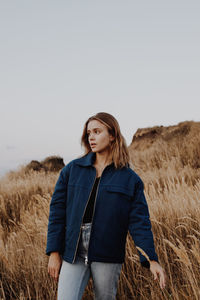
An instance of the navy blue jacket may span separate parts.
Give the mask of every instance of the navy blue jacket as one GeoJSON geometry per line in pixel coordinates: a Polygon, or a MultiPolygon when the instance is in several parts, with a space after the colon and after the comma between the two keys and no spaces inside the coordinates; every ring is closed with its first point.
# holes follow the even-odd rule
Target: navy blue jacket
{"type": "MultiPolygon", "coordinates": [[[[134,241],[135,245],[143,249],[150,259],[159,261],[154,246],[153,235],[151,229],[151,223],[149,217],[149,211],[143,190],[144,186],[142,181],[138,175],[129,167],[124,167],[120,169],[116,169],[113,163],[105,168],[101,176],[96,196],[92,224],[88,253],[88,261],[119,263],[123,263],[125,258],[125,249],[128,230],[134,241]]],[[[54,251],[58,251],[64,260],[70,263],[74,263],[81,231],[80,230],[84,214],[89,197],[96,178],[96,170],[93,165],[96,153],[91,152],[80,158],[75,159],[68,163],[61,171],[53,193],[50,205],[46,253],[48,255],[54,251]]],[[[144,266],[149,263],[139,251],[140,261],[144,266]]]]}

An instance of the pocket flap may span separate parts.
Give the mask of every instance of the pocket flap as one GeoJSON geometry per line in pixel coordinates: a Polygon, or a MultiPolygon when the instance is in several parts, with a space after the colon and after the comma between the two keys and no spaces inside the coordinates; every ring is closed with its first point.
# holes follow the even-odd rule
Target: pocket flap
{"type": "Polygon", "coordinates": [[[117,185],[115,186],[111,185],[107,185],[106,188],[107,191],[110,192],[115,192],[122,193],[129,196],[133,196],[133,192],[130,190],[122,186],[117,186],[117,185]]]}

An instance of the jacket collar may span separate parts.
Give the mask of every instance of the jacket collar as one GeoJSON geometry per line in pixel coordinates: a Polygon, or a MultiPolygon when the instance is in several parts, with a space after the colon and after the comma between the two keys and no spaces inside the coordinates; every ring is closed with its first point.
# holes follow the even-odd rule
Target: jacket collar
{"type": "Polygon", "coordinates": [[[89,152],[89,153],[85,155],[80,158],[75,160],[75,163],[82,166],[92,166],[94,162],[96,157],[96,153],[92,152],[89,152]]]}
{"type": "MultiPolygon", "coordinates": [[[[85,155],[80,158],[75,160],[75,163],[82,166],[92,166],[95,161],[96,155],[97,154],[93,152],[89,152],[89,153],[85,155]]],[[[113,161],[110,165],[114,165],[113,161]]]]}

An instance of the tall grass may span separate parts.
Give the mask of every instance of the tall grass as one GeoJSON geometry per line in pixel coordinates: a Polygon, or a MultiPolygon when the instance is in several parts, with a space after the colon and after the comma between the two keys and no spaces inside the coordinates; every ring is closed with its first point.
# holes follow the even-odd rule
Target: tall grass
{"type": "MultiPolygon", "coordinates": [[[[156,249],[160,263],[165,268],[168,279],[166,289],[161,290],[157,281],[155,282],[149,270],[141,267],[136,249],[129,233],[127,238],[126,259],[120,276],[117,299],[140,299],[144,300],[155,299],[200,299],[200,227],[199,223],[200,213],[200,202],[199,198],[200,186],[200,135],[195,132],[193,135],[184,138],[180,141],[178,137],[172,141],[166,140],[159,140],[150,147],[137,150],[132,147],[129,148],[134,169],[141,177],[145,184],[145,194],[148,201],[156,249]]],[[[1,291],[0,299],[34,299],[41,300],[46,299],[51,300],[56,299],[56,292],[57,286],[47,273],[48,258],[45,254],[47,225],[49,209],[49,203],[59,173],[32,172],[26,173],[22,171],[8,173],[0,182],[0,287],[1,291]]],[[[93,299],[92,280],[90,280],[84,294],[84,299],[93,299]]]]}

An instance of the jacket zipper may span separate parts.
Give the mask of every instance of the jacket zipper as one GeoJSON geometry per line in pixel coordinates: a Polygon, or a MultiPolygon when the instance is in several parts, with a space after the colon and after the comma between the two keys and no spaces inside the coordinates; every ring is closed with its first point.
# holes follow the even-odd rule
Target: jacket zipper
{"type": "MultiPolygon", "coordinates": [[[[100,177],[97,188],[95,198],[94,208],[93,211],[91,223],[92,223],[91,226],[90,234],[88,244],[88,251],[89,249],[89,244],[91,235],[93,220],[95,209],[96,200],[99,187],[99,186],[101,179],[102,178],[100,177]]],[[[87,266],[88,262],[88,252],[87,250],[87,254],[85,258],[85,263],[87,266]]],[[[101,176],[102,176],[103,172],[102,172],[101,176]]]]}
{"type": "MultiPolygon", "coordinates": [[[[83,219],[87,205],[93,189],[95,181],[96,181],[96,177],[95,175],[95,179],[92,186],[88,199],[86,205],[84,209],[84,214],[83,212],[81,224],[82,226],[83,219]]],[[[81,229],[81,227],[80,227],[78,239],[76,246],[74,257],[72,263],[74,263],[76,256],[76,254],[77,250],[80,237],[81,229]]]]}
{"type": "MultiPolygon", "coordinates": [[[[95,198],[94,208],[93,210],[91,226],[90,234],[88,244],[88,252],[89,250],[89,244],[92,230],[93,220],[94,215],[95,211],[96,201],[98,191],[100,182],[102,177],[103,173],[108,166],[106,166],[101,175],[100,178],[97,188],[95,198]]],[[[85,264],[88,264],[88,254],[85,258],[85,264]]]]}

